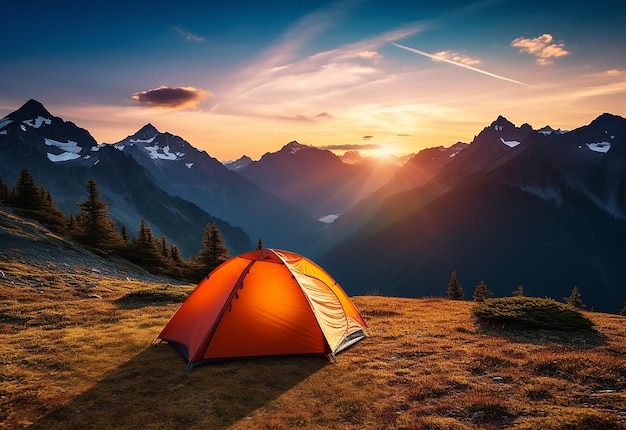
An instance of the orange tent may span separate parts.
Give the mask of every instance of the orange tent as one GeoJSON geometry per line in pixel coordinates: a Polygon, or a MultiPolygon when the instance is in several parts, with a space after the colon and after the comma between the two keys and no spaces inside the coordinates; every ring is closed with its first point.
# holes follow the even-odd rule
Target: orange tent
{"type": "Polygon", "coordinates": [[[320,267],[306,258],[292,252],[269,249],[264,249],[242,254],[226,261],[210,273],[189,295],[161,332],[157,340],[166,341],[180,351],[189,363],[187,370],[201,363],[245,357],[298,354],[324,354],[334,362],[335,354],[365,337],[366,324],[353,303],[338,284],[320,267]]]}

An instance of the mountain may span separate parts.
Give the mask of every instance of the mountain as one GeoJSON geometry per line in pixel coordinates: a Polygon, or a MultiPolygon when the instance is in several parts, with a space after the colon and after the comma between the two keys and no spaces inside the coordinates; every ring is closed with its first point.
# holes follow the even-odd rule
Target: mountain
{"type": "Polygon", "coordinates": [[[239,171],[241,175],[247,178],[265,190],[292,204],[300,210],[318,219],[330,215],[343,213],[358,201],[387,182],[398,169],[396,164],[382,160],[369,160],[356,164],[347,164],[330,151],[292,141],[276,152],[264,154],[260,160],[251,163],[239,171]]]}
{"type": "Polygon", "coordinates": [[[401,167],[390,181],[358,202],[336,220],[330,227],[331,232],[327,236],[326,246],[331,246],[328,244],[336,243],[343,238],[359,229],[374,215],[386,198],[398,193],[423,185],[435,176],[445,164],[449,163],[457,154],[469,145],[465,143],[459,142],[447,148],[441,146],[422,150],[411,158],[401,167]]]}
{"type": "Polygon", "coordinates": [[[248,165],[254,161],[249,157],[247,155],[243,155],[243,156],[236,160],[223,163],[225,167],[229,170],[239,171],[240,170],[244,168],[248,165]]]}
{"type": "Polygon", "coordinates": [[[265,246],[270,247],[288,249],[304,253],[309,252],[318,238],[323,227],[322,223],[306,215],[279,198],[262,190],[259,186],[236,172],[230,170],[217,160],[206,153],[195,148],[181,137],[158,131],[152,124],[147,124],[136,133],[118,142],[106,145],[116,149],[133,159],[148,171],[153,181],[165,191],[193,203],[215,216],[227,220],[231,223],[242,227],[252,239],[262,238],[265,246]]]}
{"type": "Polygon", "coordinates": [[[234,253],[244,252],[252,247],[249,237],[239,228],[206,212],[194,204],[166,192],[156,184],[150,172],[140,165],[133,159],[111,145],[99,145],[88,131],[49,113],[41,103],[30,99],[26,104],[0,121],[0,177],[10,186],[14,184],[23,168],[28,168],[39,185],[51,191],[58,207],[67,215],[78,213],[77,203],[87,198],[86,183],[89,178],[95,179],[103,200],[109,204],[109,216],[120,225],[125,225],[131,235],[135,235],[142,217],[157,237],[166,236],[170,242],[177,245],[184,256],[188,257],[200,249],[206,224],[215,221],[229,249],[234,253]]]}
{"type": "Polygon", "coordinates": [[[470,298],[475,286],[483,279],[497,296],[507,296],[522,284],[527,295],[560,299],[569,295],[574,285],[579,288],[587,305],[597,310],[619,311],[626,299],[623,283],[623,244],[626,240],[626,119],[604,113],[588,125],[566,133],[540,132],[526,124],[517,127],[501,116],[478,134],[472,142],[427,183],[387,198],[365,226],[316,259],[352,294],[378,292],[383,294],[414,297],[445,294],[451,271],[456,270],[466,298],[470,298]]]}

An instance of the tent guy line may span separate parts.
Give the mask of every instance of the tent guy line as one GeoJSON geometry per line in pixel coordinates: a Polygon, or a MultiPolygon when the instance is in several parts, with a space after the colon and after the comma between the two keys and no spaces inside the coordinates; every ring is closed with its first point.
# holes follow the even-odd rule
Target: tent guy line
{"type": "Polygon", "coordinates": [[[520,85],[530,87],[530,85],[519,81],[502,76],[465,64],[448,59],[435,55],[413,48],[393,42],[390,42],[395,46],[402,49],[428,57],[435,61],[442,61],[483,74],[499,79],[510,82],[520,85]]]}

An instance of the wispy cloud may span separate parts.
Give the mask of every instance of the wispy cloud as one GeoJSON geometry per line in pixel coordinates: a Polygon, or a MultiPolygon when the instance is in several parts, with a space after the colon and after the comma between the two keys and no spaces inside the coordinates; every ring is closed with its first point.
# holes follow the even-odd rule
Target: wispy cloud
{"type": "Polygon", "coordinates": [[[187,31],[176,25],[174,28],[178,34],[182,37],[188,42],[202,42],[205,40],[204,37],[198,36],[187,31]]]}
{"type": "Polygon", "coordinates": [[[379,49],[392,41],[401,39],[416,33],[423,28],[418,25],[408,25],[352,43],[348,43],[329,50],[319,51],[303,56],[302,53],[311,50],[317,38],[333,27],[354,5],[353,1],[337,3],[317,11],[301,19],[280,38],[279,42],[264,52],[236,77],[236,82],[229,90],[219,95],[211,111],[215,112],[264,117],[274,117],[288,113],[291,118],[295,115],[314,116],[316,106],[324,106],[323,100],[335,100],[347,91],[353,91],[367,85],[386,79],[389,74],[383,67],[384,58],[379,49]]]}
{"type": "Polygon", "coordinates": [[[552,35],[546,33],[538,37],[530,39],[521,37],[515,39],[511,42],[511,46],[519,49],[523,53],[528,53],[537,57],[537,63],[541,65],[546,65],[553,64],[553,59],[571,54],[566,50],[563,42],[553,42],[554,39],[552,35]]]}
{"type": "Polygon", "coordinates": [[[150,107],[161,108],[183,108],[194,107],[206,97],[212,95],[209,92],[192,87],[173,87],[161,86],[154,89],[132,93],[132,99],[139,103],[150,107]]]}
{"type": "Polygon", "coordinates": [[[402,45],[394,42],[392,42],[393,45],[399,48],[424,56],[428,57],[435,61],[442,61],[451,64],[474,71],[489,76],[502,80],[525,86],[529,86],[528,84],[512,79],[483,70],[472,66],[463,62],[451,59],[449,55],[444,55],[430,54],[420,50],[402,45]]]}

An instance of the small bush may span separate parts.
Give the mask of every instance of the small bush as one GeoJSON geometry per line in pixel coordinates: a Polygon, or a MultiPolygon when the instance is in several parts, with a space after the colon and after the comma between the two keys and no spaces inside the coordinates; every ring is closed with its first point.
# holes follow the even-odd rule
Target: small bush
{"type": "Polygon", "coordinates": [[[512,328],[533,329],[539,328],[544,329],[567,331],[585,329],[591,329],[594,324],[575,309],[550,299],[516,296],[486,300],[475,305],[472,309],[475,316],[481,324],[492,325],[501,325],[512,328]]]}

